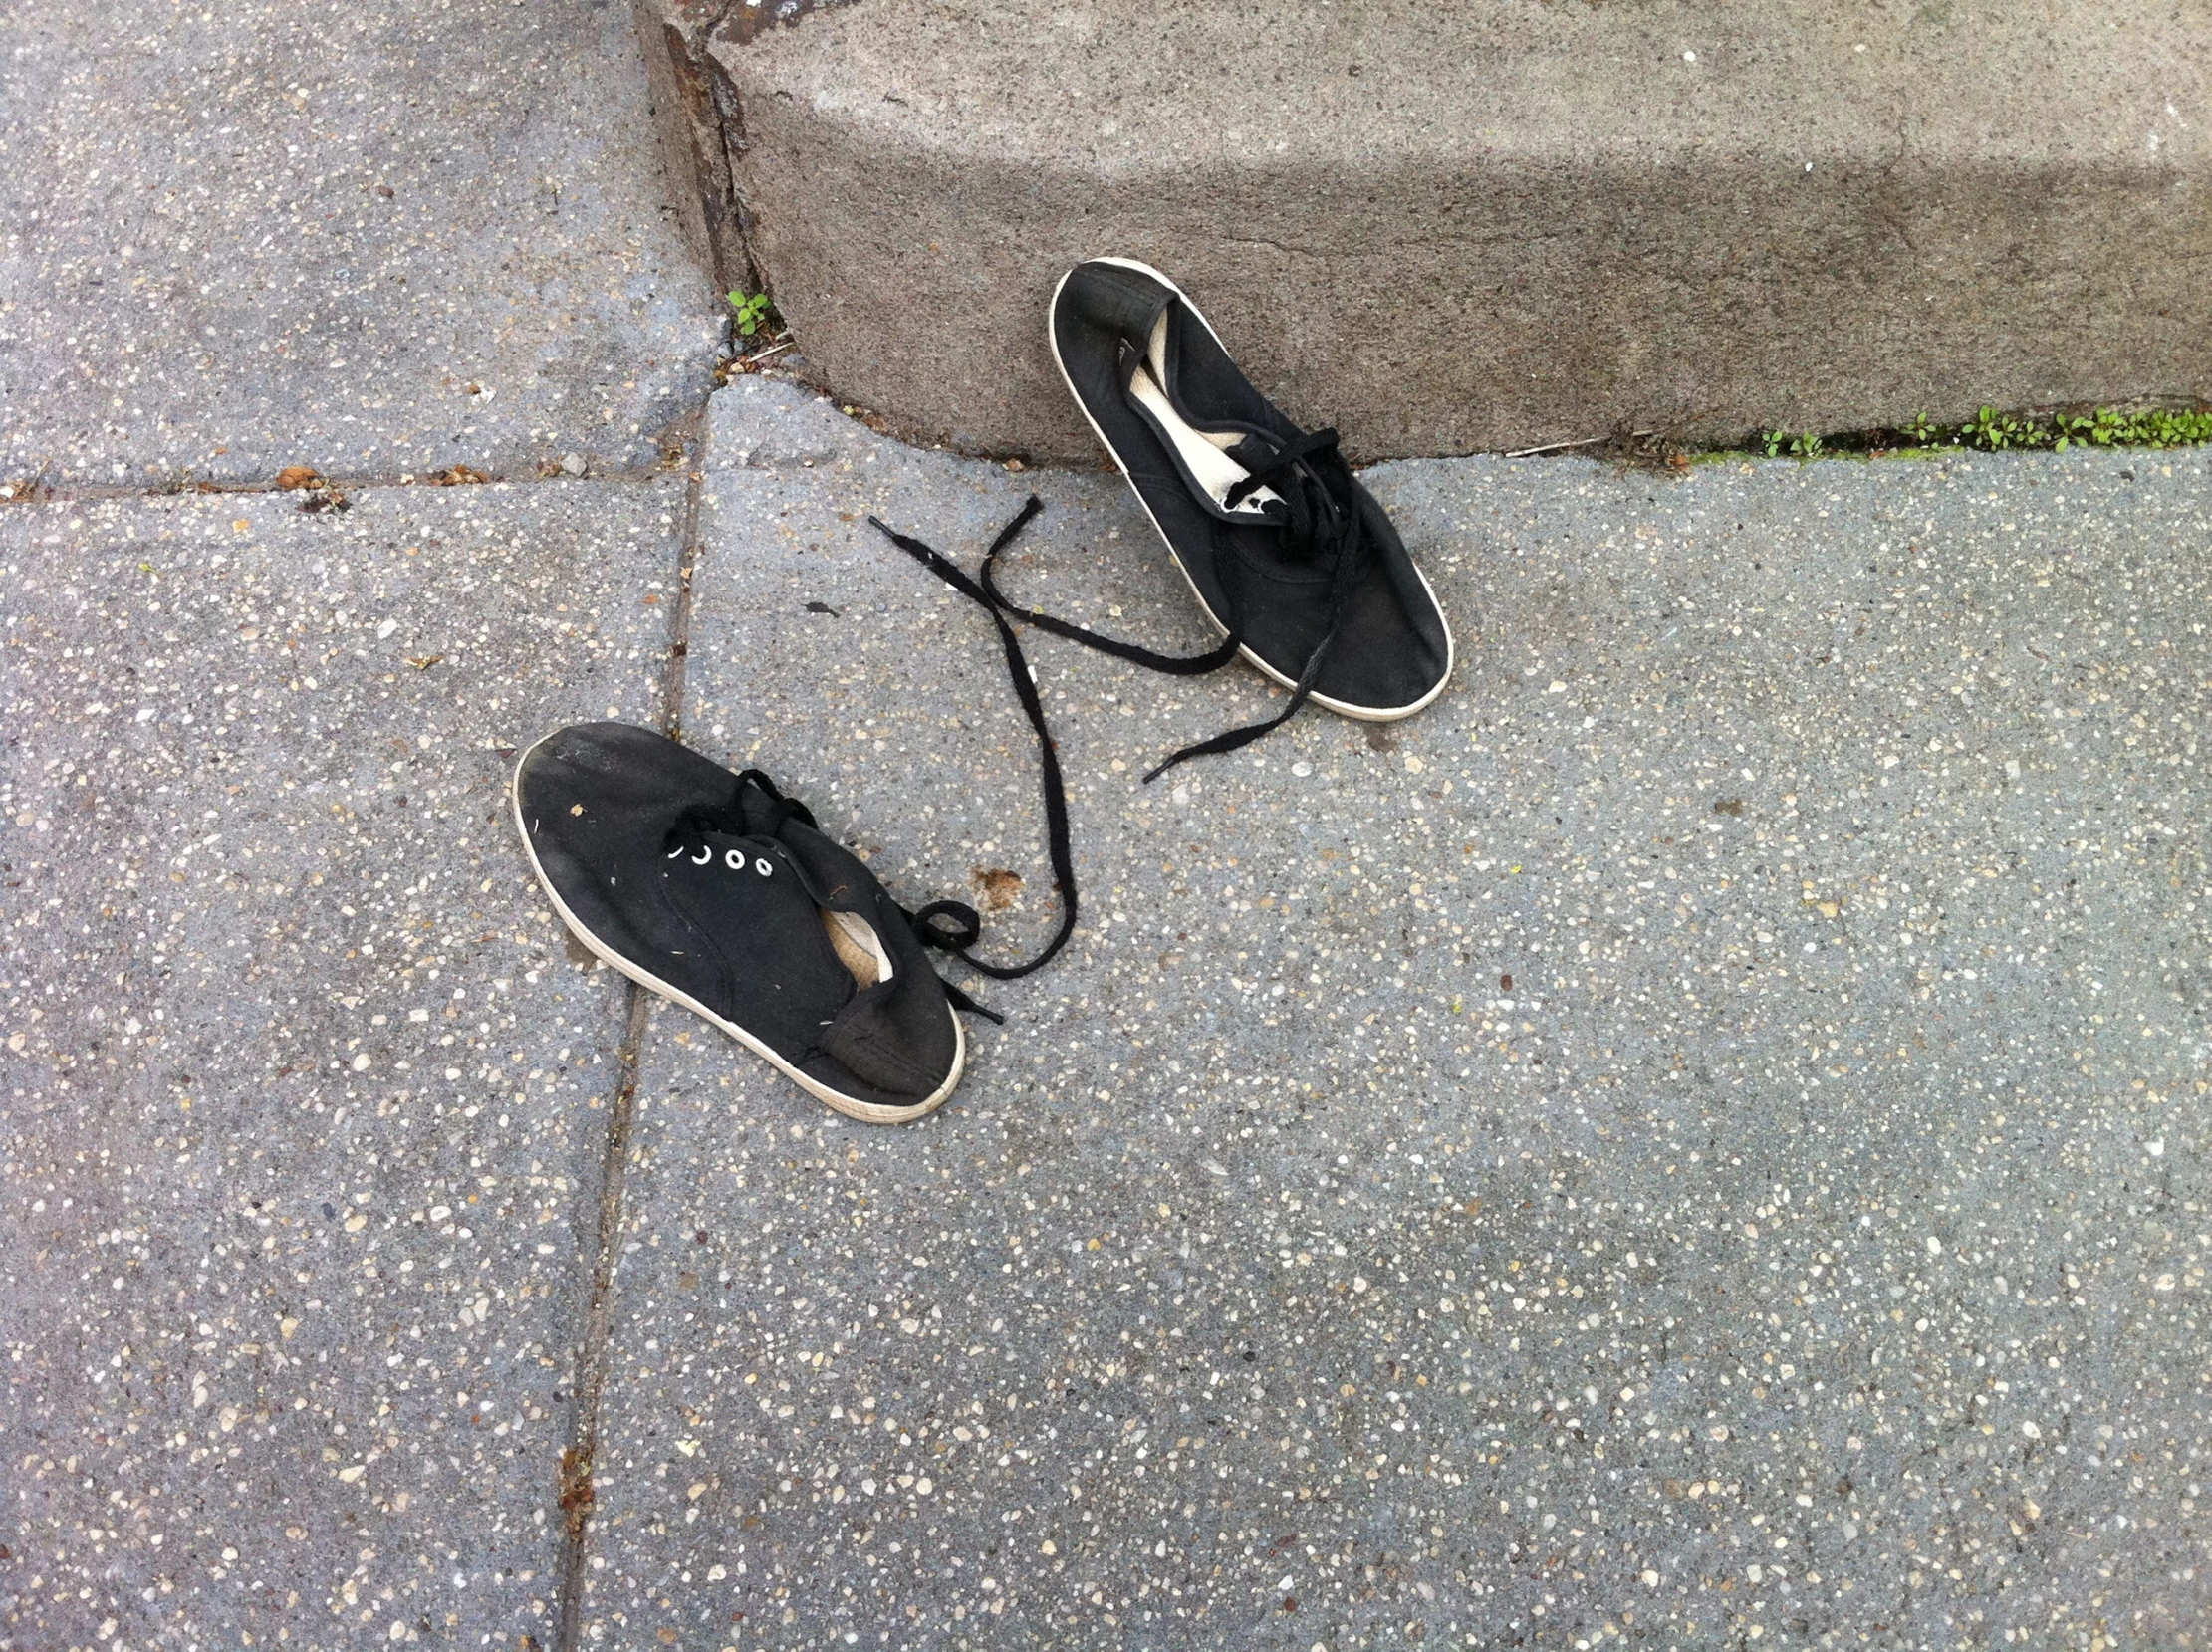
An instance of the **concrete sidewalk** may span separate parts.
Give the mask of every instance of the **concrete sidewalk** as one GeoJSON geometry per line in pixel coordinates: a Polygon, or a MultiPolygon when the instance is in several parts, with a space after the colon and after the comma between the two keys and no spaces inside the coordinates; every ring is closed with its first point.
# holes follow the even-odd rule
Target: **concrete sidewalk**
{"type": "Polygon", "coordinates": [[[704,395],[722,328],[712,285],[686,254],[660,168],[638,53],[620,9],[571,1],[527,7],[473,0],[427,9],[359,1],[321,12],[274,0],[220,9],[34,2],[14,8],[13,50],[0,71],[0,479],[151,486],[176,477],[261,482],[300,462],[339,476],[391,479],[463,463],[505,477],[575,454],[596,468],[655,463],[657,431],[704,395]]]}
{"type": "Polygon", "coordinates": [[[1017,955],[1050,924],[1033,755],[985,623],[862,526],[877,511],[966,561],[1034,486],[1050,506],[1008,575],[1020,592],[1166,647],[1203,640],[1138,512],[1110,476],[1007,471],[898,447],[796,388],[746,379],[714,399],[698,481],[361,491],[347,512],[303,513],[290,495],[65,501],[7,511],[6,1036],[8,1644],[363,1643],[1323,1646],[1719,1640],[2192,1644],[2207,1599],[2196,1548],[2205,1210],[2204,567],[2212,494],[2202,453],[1711,468],[1665,480],[1577,461],[1401,463],[1370,473],[1460,627],[1457,689],[1423,718],[1384,730],[1309,715],[1252,752],[1137,785],[1162,750],[1258,711],[1274,692],[1243,672],[1169,685],[1040,638],[1034,657],[1070,776],[1087,926],[1052,971],[983,993],[1006,1014],[943,1114],[903,1132],[847,1125],[697,1025],[575,963],[508,841],[501,787],[516,746],[565,718],[676,719],[718,759],[766,765],[914,900],[1023,879],[988,944],[1017,955]]]}
{"type": "MultiPolygon", "coordinates": [[[[2198,454],[1879,465],[1727,465],[1677,482],[1572,461],[1399,463],[1369,473],[1460,627],[1457,689],[1421,719],[1379,730],[1311,715],[1251,752],[1136,784],[1158,755],[1273,698],[1250,674],[1171,684],[1040,637],[1032,652],[1070,779],[1088,923],[1059,965],[1021,984],[968,983],[1009,1016],[940,1119],[892,1134],[829,1118],[680,1014],[656,1010],[642,1045],[583,1620],[586,1643],[1127,1646],[1739,1644],[1758,1630],[1784,1644],[2194,1644],[2207,1598],[2193,1529],[2203,1410],[2205,990],[2204,602],[2212,478],[2198,454]]],[[[1021,955],[1050,923],[1031,750],[985,622],[863,527],[871,511],[971,562],[1032,486],[1049,502],[1008,579],[1020,595],[1163,647],[1204,641],[1140,515],[1113,477],[1023,474],[909,451],[774,387],[745,382],[716,398],[690,636],[688,733],[724,762],[764,764],[875,856],[903,900],[968,892],[996,868],[1025,878],[990,952],[1021,955]]]]}
{"type": "Polygon", "coordinates": [[[513,847],[504,791],[513,751],[548,718],[658,716],[668,610],[640,602],[675,586],[674,490],[589,486],[374,491],[341,515],[303,516],[288,496],[31,505],[0,515],[0,561],[9,582],[0,848],[7,886],[4,1238],[8,1544],[0,1643],[23,1648],[92,1644],[102,1623],[126,1647],[266,1641],[334,1647],[410,1634],[454,1644],[553,1642],[564,1548],[557,1469],[578,1435],[579,1340],[590,1298],[607,1119],[620,1087],[624,984],[578,973],[513,847]]]}
{"type": "Polygon", "coordinates": [[[1274,701],[1253,673],[1168,682],[1038,636],[1031,654],[1068,770],[1086,924],[1052,970],[972,990],[1006,1015],[943,1113],[901,1132],[852,1126],[567,944],[513,844],[504,792],[516,750],[561,721],[618,715],[772,771],[909,900],[997,891],[986,955],[1025,955],[1054,921],[1033,751],[987,622],[865,528],[872,511],[968,564],[1033,488],[1048,504],[1006,574],[1019,595],[1167,649],[1207,641],[1123,486],[1098,471],[1021,473],[893,443],[800,388],[752,377],[708,397],[715,300],[660,209],[641,74],[608,11],[455,7],[418,20],[349,11],[335,56],[284,12],[175,23],[206,75],[115,80],[143,25],[33,10],[0,118],[45,184],[0,275],[8,451],[55,496],[0,509],[0,1647],[1192,1647],[2203,1644],[2204,1099],[2212,1082],[2205,764],[2212,484],[2204,452],[1706,467],[1664,478],[1573,460],[1402,462],[1369,472],[1458,628],[1455,688],[1422,718],[1375,730],[1311,713],[1252,750],[1137,784],[1158,756],[1274,701]],[[192,292],[135,288],[139,222],[98,219],[111,150],[140,199],[186,198],[217,135],[330,213],[348,154],[383,127],[439,254],[403,269],[407,231],[350,227],[396,275],[352,311],[355,263],[279,235],[290,208],[210,188],[192,292]],[[365,315],[338,368],[281,364],[306,318],[365,315]],[[283,328],[200,308],[282,266],[263,294],[283,328]],[[267,491],[290,462],[362,479],[330,495],[267,491]],[[488,487],[400,485],[435,460],[513,477],[488,487]],[[495,45],[534,67],[510,103],[471,54],[495,45]],[[128,96],[175,141],[102,140],[128,96]],[[162,492],[177,467],[254,485],[243,493],[162,492]],[[497,389],[459,425],[445,372],[497,389]],[[568,176],[550,214],[528,180],[568,176]]]}

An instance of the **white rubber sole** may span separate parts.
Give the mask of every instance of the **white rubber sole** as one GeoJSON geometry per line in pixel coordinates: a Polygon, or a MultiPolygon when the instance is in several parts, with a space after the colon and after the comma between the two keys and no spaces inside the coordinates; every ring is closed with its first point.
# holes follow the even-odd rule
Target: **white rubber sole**
{"type": "Polygon", "coordinates": [[[942,1086],[925,1100],[908,1107],[889,1107],[844,1094],[797,1069],[763,1042],[668,983],[605,945],[564,902],[539,861],[519,801],[519,779],[525,762],[549,734],[522,754],[510,783],[510,800],[519,831],[534,873],[570,932],[607,965],[664,999],[694,1013],[771,1063],[802,1088],[839,1113],[867,1124],[896,1124],[910,1122],[932,1113],[952,1094],[963,1072],[966,1053],[964,1029],[948,1003],[956,1043],[951,1071],[942,1086]]]}
{"type": "MultiPolygon", "coordinates": [[[[1122,457],[1094,418],[1075,388],[1053,335],[1052,319],[1071,270],[1057,283],[1047,311],[1047,343],[1063,381],[1084,417],[1124,478],[1159,537],[1175,569],[1183,576],[1201,611],[1224,637],[1231,629],[1212,611],[1139,489],[1135,488],[1122,457]]],[[[1392,722],[1414,715],[1434,702],[1448,685],[1456,660],[1456,646],[1447,617],[1417,563],[1413,568],[1443,626],[1447,645],[1446,666],[1437,683],[1417,701],[1395,708],[1362,707],[1310,691],[1308,701],[1350,719],[1367,722],[1392,722]]],[[[1107,256],[1084,261],[1111,264],[1144,274],[1174,292],[1228,354],[1225,345],[1195,304],[1162,272],[1137,260],[1107,256]]],[[[1288,690],[1295,690],[1297,679],[1275,668],[1248,646],[1240,645],[1239,654],[1254,668],[1288,690]]]]}

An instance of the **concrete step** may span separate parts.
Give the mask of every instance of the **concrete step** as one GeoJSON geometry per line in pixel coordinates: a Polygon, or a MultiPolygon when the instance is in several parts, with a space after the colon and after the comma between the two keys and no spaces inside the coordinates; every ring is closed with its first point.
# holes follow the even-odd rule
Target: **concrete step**
{"type": "Polygon", "coordinates": [[[825,383],[925,433],[995,451],[1084,459],[1095,452],[1041,346],[1045,297],[1066,266],[1105,251],[1158,262],[1194,294],[1262,384],[1305,421],[1338,423],[1364,456],[1450,453],[1589,437],[1617,425],[1728,439],[1757,428],[1849,429],[2008,405],[2186,396],[2212,383],[2212,299],[2192,275],[2212,249],[2212,114],[2202,19],[2152,0],[2054,10],[1938,3],[1882,11],[1794,0],[1724,16],[1681,4],[1270,7],[1082,3],[1039,12],[965,0],[866,0],[765,30],[743,5],[688,37],[714,68],[747,247],[825,383]]]}

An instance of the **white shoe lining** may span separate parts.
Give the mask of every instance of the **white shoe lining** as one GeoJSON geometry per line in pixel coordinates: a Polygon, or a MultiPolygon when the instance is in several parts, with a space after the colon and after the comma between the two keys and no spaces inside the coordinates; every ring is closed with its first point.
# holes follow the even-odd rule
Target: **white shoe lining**
{"type": "Polygon", "coordinates": [[[1174,445],[1187,471],[1220,507],[1252,515],[1263,514],[1264,506],[1280,498],[1272,489],[1262,486],[1231,508],[1224,504],[1227,493],[1250,474],[1224,451],[1244,439],[1240,431],[1205,432],[1183,420],[1163,390],[1168,318],[1164,309],[1152,329],[1146,363],[1135,368],[1129,389],[1174,445]]]}

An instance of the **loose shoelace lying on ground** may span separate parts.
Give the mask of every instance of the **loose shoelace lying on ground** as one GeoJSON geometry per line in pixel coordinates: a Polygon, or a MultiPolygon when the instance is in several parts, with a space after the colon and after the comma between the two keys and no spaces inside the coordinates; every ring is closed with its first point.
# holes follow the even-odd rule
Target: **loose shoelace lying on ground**
{"type": "MultiPolygon", "coordinates": [[[[1072,855],[1064,776],[1037,689],[1017,634],[1006,617],[1009,612],[1047,631],[1165,675],[1198,675],[1218,669],[1235,659],[1243,641],[1234,630],[1216,648],[1196,656],[1168,656],[1012,603],[997,587],[995,561],[1044,507],[1034,494],[991,543],[974,579],[922,541],[896,531],[872,515],[869,523],[960,594],[984,608],[997,628],[1015,692],[1038,740],[1049,854],[1063,905],[1060,927],[1035,959],[1013,966],[987,964],[969,951],[980,936],[980,918],[973,908],[957,901],[934,901],[910,915],[917,936],[992,978],[1017,979],[1043,967],[1067,944],[1078,922],[1079,900],[1072,855]]],[[[1307,460],[1336,451],[1337,433],[1328,428],[1293,440],[1229,492],[1231,506],[1261,486],[1273,487],[1285,501],[1286,530],[1308,554],[1334,548],[1330,627],[1310,657],[1282,713],[1260,723],[1236,728],[1177,751],[1143,777],[1145,784],[1189,758],[1231,751],[1258,740],[1296,715],[1308,697],[1321,665],[1337,636],[1346,598],[1365,571],[1364,542],[1355,514],[1338,506],[1307,460]]]]}
{"type": "MultiPolygon", "coordinates": [[[[1222,503],[1231,509],[1264,486],[1279,495],[1268,513],[1283,525],[1288,549],[1296,556],[1317,560],[1333,553],[1329,627],[1306,662],[1282,712],[1261,722],[1236,728],[1175,751],[1141,778],[1147,784],[1188,759],[1232,751],[1257,741],[1294,717],[1306,702],[1337,637],[1348,597],[1367,571],[1369,560],[1356,512],[1338,504],[1312,461],[1336,456],[1339,435],[1332,427],[1293,438],[1229,490],[1222,503]]],[[[1204,674],[1232,662],[1244,644],[1242,634],[1234,628],[1216,649],[1196,656],[1163,655],[1012,602],[997,586],[994,569],[997,545],[981,565],[981,584],[993,604],[1047,631],[1154,671],[1176,675],[1204,674]]]]}
{"type": "MultiPolygon", "coordinates": [[[[1061,897],[1062,915],[1058,931],[1036,958],[1016,966],[995,965],[978,959],[969,950],[980,936],[979,914],[963,903],[938,900],[912,914],[916,933],[928,944],[946,950],[983,974],[1000,980],[1018,979],[1044,966],[1067,944],[1077,924],[1079,900],[1073,864],[1064,777],[1037,690],[1018,638],[991,593],[934,549],[870,516],[868,522],[958,592],[986,609],[997,628],[1016,693],[1038,739],[1049,853],[1061,897]],[[949,918],[957,927],[946,931],[939,922],[949,918]]],[[[993,541],[982,563],[986,579],[992,561],[1044,507],[1034,494],[993,541]]]]}

